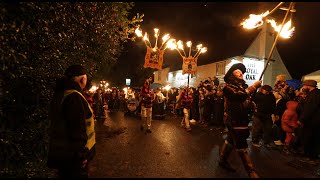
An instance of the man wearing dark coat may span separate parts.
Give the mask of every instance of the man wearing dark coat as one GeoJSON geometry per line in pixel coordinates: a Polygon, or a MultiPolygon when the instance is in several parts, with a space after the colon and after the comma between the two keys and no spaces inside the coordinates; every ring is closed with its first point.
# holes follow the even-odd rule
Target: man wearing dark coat
{"type": "Polygon", "coordinates": [[[255,82],[252,86],[248,87],[248,86],[243,79],[243,75],[246,71],[246,67],[241,63],[236,64],[232,65],[224,77],[224,81],[226,82],[226,86],[223,89],[223,94],[225,98],[225,107],[224,118],[225,124],[228,129],[227,137],[224,143],[220,149],[219,158],[219,166],[226,169],[230,171],[235,171],[235,169],[231,167],[227,160],[234,147],[236,149],[248,174],[252,178],[257,178],[259,177],[255,171],[252,163],[247,151],[248,145],[246,140],[250,134],[248,125],[249,121],[249,107],[247,102],[249,95],[255,92],[257,88],[261,85],[261,80],[255,82]]]}
{"type": "Polygon", "coordinates": [[[319,134],[320,128],[320,91],[317,87],[317,82],[314,80],[305,80],[303,83],[302,89],[307,92],[307,94],[306,98],[303,103],[302,108],[301,114],[299,118],[300,123],[303,125],[303,137],[304,151],[305,155],[311,159],[317,159],[319,158],[320,150],[320,132],[319,134]]]}
{"type": "Polygon", "coordinates": [[[88,178],[88,164],[92,159],[95,153],[95,141],[94,118],[91,107],[81,92],[86,87],[87,79],[86,71],[81,65],[72,65],[67,69],[63,78],[57,81],[55,93],[51,102],[49,113],[50,124],[49,133],[49,148],[47,164],[49,168],[57,169],[59,178],[88,178]]]}
{"type": "Polygon", "coordinates": [[[261,147],[259,143],[261,139],[263,139],[264,145],[268,147],[269,146],[273,144],[272,133],[272,128],[273,122],[272,117],[274,117],[276,105],[276,101],[275,97],[272,92],[272,87],[268,85],[263,85],[260,91],[256,93],[253,99],[257,107],[256,112],[254,113],[252,129],[252,142],[254,146],[259,147],[261,147]]]}

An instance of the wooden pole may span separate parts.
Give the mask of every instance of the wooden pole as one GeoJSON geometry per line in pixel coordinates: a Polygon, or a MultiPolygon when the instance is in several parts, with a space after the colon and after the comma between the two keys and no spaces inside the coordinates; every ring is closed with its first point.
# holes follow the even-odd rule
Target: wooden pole
{"type": "Polygon", "coordinates": [[[284,4],[284,2],[280,2],[274,9],[270,11],[270,13],[266,16],[268,16],[274,12],[276,10],[283,4],[284,4]]]}
{"type": "Polygon", "coordinates": [[[278,32],[273,44],[268,56],[267,61],[267,62],[259,79],[260,80],[261,80],[263,75],[265,72],[267,68],[271,57],[274,49],[278,40],[278,39],[283,28],[285,22],[290,11],[293,6],[293,2],[291,2],[289,6],[289,9],[286,14],[282,22],[281,27],[279,31],[280,32],[278,32]]]}
{"type": "Polygon", "coordinates": [[[188,72],[188,77],[187,86],[186,91],[187,89],[187,98],[188,100],[188,96],[189,86],[189,76],[190,74],[188,72]]]}

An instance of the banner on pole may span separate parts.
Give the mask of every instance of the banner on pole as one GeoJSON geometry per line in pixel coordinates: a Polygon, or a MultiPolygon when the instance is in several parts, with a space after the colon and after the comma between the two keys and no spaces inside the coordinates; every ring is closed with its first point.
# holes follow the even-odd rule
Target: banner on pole
{"type": "Polygon", "coordinates": [[[163,61],[164,50],[156,49],[154,52],[153,48],[147,47],[147,52],[145,56],[145,59],[144,68],[152,68],[160,70],[162,69],[163,61]]]}
{"type": "Polygon", "coordinates": [[[195,75],[197,72],[197,59],[199,58],[189,57],[183,57],[182,72],[182,74],[190,74],[195,75]]]}

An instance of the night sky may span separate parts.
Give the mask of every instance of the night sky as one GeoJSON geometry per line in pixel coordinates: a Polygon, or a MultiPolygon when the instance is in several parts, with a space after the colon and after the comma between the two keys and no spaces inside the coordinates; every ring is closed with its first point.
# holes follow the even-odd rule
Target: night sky
{"type": "MultiPolygon", "coordinates": [[[[133,14],[139,13],[144,15],[144,20],[140,26],[143,32],[148,32],[152,46],[155,40],[153,28],[159,28],[160,32],[160,43],[162,36],[168,33],[177,40],[181,40],[185,43],[191,39],[194,49],[197,44],[201,43],[209,49],[205,54],[201,54],[198,61],[198,65],[206,64],[222,60],[226,58],[243,54],[259,33],[259,29],[247,30],[243,29],[240,24],[243,20],[248,18],[250,14],[261,14],[268,10],[272,10],[279,2],[206,2],[208,3],[200,2],[179,2],[174,3],[168,2],[136,2],[133,10],[133,14]]],[[[320,46],[319,42],[320,38],[320,27],[318,20],[320,17],[320,2],[297,2],[295,6],[296,11],[293,15],[292,24],[296,27],[294,35],[289,39],[279,39],[277,46],[278,51],[291,76],[295,79],[300,79],[304,75],[320,69],[320,46]]],[[[141,68],[144,62],[146,48],[141,38],[137,38],[136,42],[129,43],[125,44],[126,50],[120,58],[117,66],[121,66],[121,69],[127,71],[128,76],[136,71],[136,68],[141,68]]],[[[167,49],[164,55],[164,67],[170,66],[181,70],[182,60],[178,52],[167,49]]],[[[272,16],[276,19],[278,23],[281,23],[285,15],[286,11],[278,9],[272,16]]],[[[290,3],[288,2],[282,6],[288,7],[290,3]]],[[[184,45],[186,50],[188,48],[184,45]]]]}

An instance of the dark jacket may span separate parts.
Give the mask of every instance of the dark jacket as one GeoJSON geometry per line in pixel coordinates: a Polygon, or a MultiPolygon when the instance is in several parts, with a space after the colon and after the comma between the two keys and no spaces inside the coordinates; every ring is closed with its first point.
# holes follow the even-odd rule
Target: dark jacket
{"type": "Polygon", "coordinates": [[[80,86],[76,83],[67,79],[60,79],[57,84],[53,98],[51,102],[49,113],[50,126],[49,131],[49,144],[48,163],[48,167],[53,168],[57,168],[64,164],[75,162],[81,163],[82,160],[92,158],[94,152],[94,148],[89,152],[87,147],[85,147],[88,139],[86,132],[86,119],[90,118],[92,115],[87,102],[81,95],[75,92],[65,97],[64,101],[63,99],[65,90],[76,90],[81,92],[80,86]]]}
{"type": "Polygon", "coordinates": [[[279,121],[278,119],[275,123],[279,128],[281,126],[282,116],[284,112],[286,109],[286,103],[289,101],[284,98],[281,98],[276,104],[275,115],[279,117],[279,121]]]}
{"type": "Polygon", "coordinates": [[[169,103],[176,103],[176,99],[178,99],[175,97],[179,95],[177,91],[175,92],[170,92],[168,93],[169,99],[169,103]]]}
{"type": "Polygon", "coordinates": [[[275,113],[276,105],[276,101],[275,97],[272,93],[266,94],[266,95],[261,92],[257,92],[254,97],[253,100],[256,104],[257,108],[255,115],[259,116],[263,116],[265,115],[270,117],[271,115],[275,113]]]}
{"type": "Polygon", "coordinates": [[[226,122],[231,122],[236,126],[247,126],[249,122],[249,118],[248,115],[251,110],[250,103],[246,102],[249,98],[249,94],[257,90],[253,87],[248,87],[244,82],[242,83],[231,82],[226,84],[226,85],[223,89],[223,94],[225,97],[225,112],[227,113],[226,122]]]}
{"type": "Polygon", "coordinates": [[[304,125],[304,126],[311,127],[315,127],[320,128],[320,90],[318,89],[314,89],[307,95],[302,107],[302,111],[300,116],[299,119],[304,125]]]}

